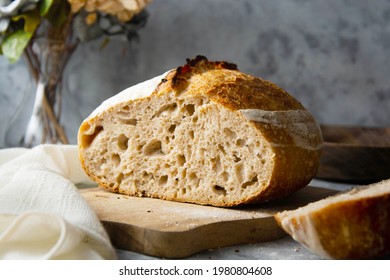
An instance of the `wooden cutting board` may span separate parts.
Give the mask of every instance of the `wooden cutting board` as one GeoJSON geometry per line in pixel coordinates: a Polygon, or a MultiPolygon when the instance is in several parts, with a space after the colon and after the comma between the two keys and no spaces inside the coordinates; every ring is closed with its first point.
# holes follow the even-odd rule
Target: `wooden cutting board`
{"type": "Polygon", "coordinates": [[[249,206],[237,208],[221,208],[147,198],[133,197],[108,192],[99,188],[92,188],[80,190],[83,196],[94,210],[106,229],[113,244],[116,248],[129,250],[152,256],[166,258],[182,258],[207,249],[275,240],[285,235],[274,219],[272,215],[281,210],[293,209],[336,193],[334,190],[308,186],[287,198],[277,202],[264,204],[260,206],[249,206]]]}

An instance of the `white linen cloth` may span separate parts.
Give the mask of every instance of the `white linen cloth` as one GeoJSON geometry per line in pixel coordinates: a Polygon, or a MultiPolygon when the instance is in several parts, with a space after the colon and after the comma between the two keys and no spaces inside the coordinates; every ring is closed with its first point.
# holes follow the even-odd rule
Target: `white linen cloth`
{"type": "Polygon", "coordinates": [[[31,149],[20,148],[4,149],[0,150],[0,259],[116,259],[116,254],[103,227],[94,212],[78,192],[76,184],[93,184],[82,169],[78,158],[77,145],[41,145],[31,149]]]}

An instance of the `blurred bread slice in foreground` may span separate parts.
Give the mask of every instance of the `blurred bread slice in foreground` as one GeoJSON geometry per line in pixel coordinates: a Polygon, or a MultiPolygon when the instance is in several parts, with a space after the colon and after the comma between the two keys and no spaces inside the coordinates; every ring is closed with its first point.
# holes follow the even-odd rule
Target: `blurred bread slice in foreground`
{"type": "Polygon", "coordinates": [[[295,210],[284,211],[276,214],[275,217],[280,226],[297,241],[316,254],[325,258],[332,259],[368,259],[382,257],[390,253],[390,180],[385,180],[380,182],[364,186],[357,187],[350,190],[321,200],[295,210]]]}

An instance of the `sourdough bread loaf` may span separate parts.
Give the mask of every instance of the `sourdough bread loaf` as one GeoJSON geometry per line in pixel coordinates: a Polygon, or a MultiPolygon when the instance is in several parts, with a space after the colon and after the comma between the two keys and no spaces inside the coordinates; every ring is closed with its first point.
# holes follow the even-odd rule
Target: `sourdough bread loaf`
{"type": "Polygon", "coordinates": [[[236,65],[225,62],[211,62],[202,56],[198,56],[183,66],[147,81],[129,88],[104,102],[80,126],[78,138],[80,160],[87,174],[101,186],[110,191],[136,196],[144,196],[177,201],[219,206],[230,206],[267,201],[285,196],[307,185],[317,172],[322,144],[321,131],[313,116],[295,99],[282,89],[267,81],[237,71],[236,65]]]}
{"type": "Polygon", "coordinates": [[[366,186],[354,188],[349,191],[315,202],[294,210],[281,212],[276,214],[275,218],[282,228],[296,240],[313,252],[322,257],[332,259],[366,259],[380,257],[390,253],[390,180],[388,180],[366,186]]]}

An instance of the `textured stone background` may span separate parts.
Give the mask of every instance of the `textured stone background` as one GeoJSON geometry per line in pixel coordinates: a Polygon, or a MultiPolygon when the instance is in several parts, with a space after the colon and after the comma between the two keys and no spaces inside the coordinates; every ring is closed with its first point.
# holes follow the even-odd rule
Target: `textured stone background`
{"type": "MultiPolygon", "coordinates": [[[[321,123],[373,126],[390,126],[390,1],[382,0],[371,1],[361,0],[277,0],[154,0],[148,9],[150,15],[146,27],[140,31],[140,41],[129,44],[121,41],[114,41],[106,48],[100,49],[101,40],[80,45],[67,67],[65,89],[68,96],[63,119],[70,134],[72,143],[76,141],[75,135],[80,122],[105,99],[129,86],[162,73],[184,63],[186,58],[202,54],[213,60],[227,60],[238,64],[239,70],[270,80],[284,88],[303,103],[321,123]]],[[[0,56],[0,147],[5,147],[4,140],[8,123],[25,93],[27,97],[32,97],[31,90],[23,61],[12,65],[0,56]]],[[[13,127],[19,130],[21,124],[13,127]]]]}

